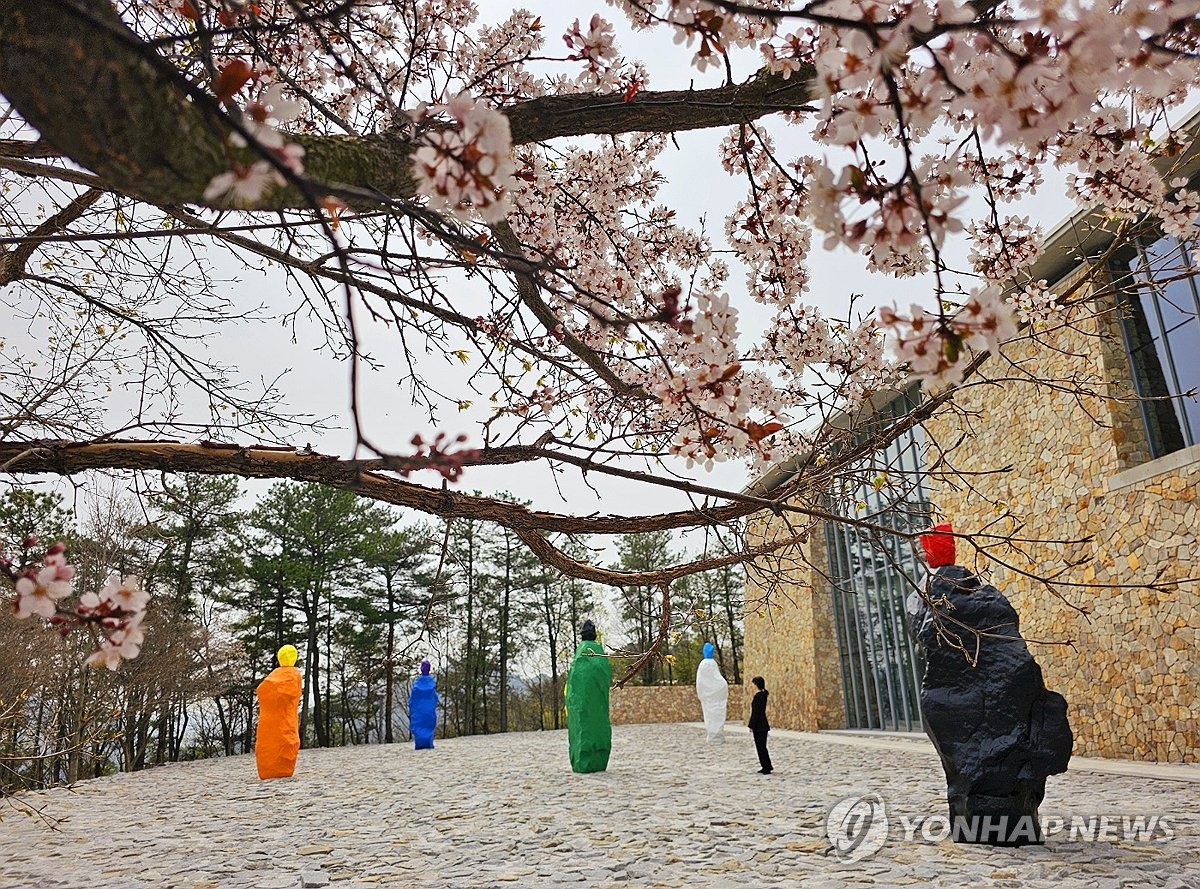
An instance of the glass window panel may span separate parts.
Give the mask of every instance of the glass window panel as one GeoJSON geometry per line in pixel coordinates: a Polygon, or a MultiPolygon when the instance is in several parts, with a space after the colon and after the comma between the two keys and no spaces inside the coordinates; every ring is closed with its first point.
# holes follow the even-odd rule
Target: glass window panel
{"type": "Polygon", "coordinates": [[[1144,279],[1162,280],[1169,277],[1168,272],[1186,268],[1187,264],[1186,256],[1179,241],[1170,237],[1163,237],[1156,241],[1141,245],[1144,263],[1141,275],[1144,279]]]}
{"type": "MultiPolygon", "coordinates": [[[[1200,390],[1200,299],[1197,294],[1197,281],[1190,277],[1172,282],[1162,306],[1162,314],[1178,393],[1200,390]]],[[[1176,409],[1183,412],[1188,442],[1195,444],[1200,438],[1200,402],[1193,396],[1176,401],[1176,409]]],[[[1192,252],[1181,249],[1180,253],[1185,260],[1185,268],[1192,270],[1195,256],[1192,252]]]]}
{"type": "Polygon", "coordinates": [[[1200,386],[1200,303],[1192,276],[1195,271],[1190,253],[1175,238],[1165,237],[1151,243],[1140,245],[1138,255],[1125,269],[1126,279],[1134,285],[1123,300],[1122,326],[1137,394],[1145,400],[1141,405],[1153,457],[1162,456],[1195,443],[1200,432],[1200,402],[1179,395],[1200,386]]]}
{"type": "MultiPolygon", "coordinates": [[[[1194,316],[1182,321],[1173,328],[1168,328],[1167,338],[1175,377],[1175,392],[1182,393],[1200,387],[1200,321],[1194,316]]],[[[1173,402],[1177,412],[1182,413],[1185,436],[1189,442],[1195,443],[1200,429],[1200,406],[1194,397],[1184,397],[1173,402]]]]}
{"type": "Polygon", "coordinates": [[[1195,443],[1200,436],[1196,430],[1200,430],[1200,400],[1196,397],[1188,397],[1181,400],[1178,404],[1183,413],[1189,431],[1188,440],[1195,443]]]}
{"type": "Polygon", "coordinates": [[[1182,328],[1194,327],[1197,321],[1192,289],[1192,282],[1188,280],[1173,280],[1152,288],[1153,298],[1157,300],[1163,328],[1169,338],[1182,328]]]}
{"type": "Polygon", "coordinates": [[[1142,347],[1157,353],[1160,349],[1160,345],[1162,338],[1162,326],[1159,312],[1156,305],[1156,288],[1152,285],[1146,285],[1139,291],[1141,310],[1145,318],[1148,333],[1148,337],[1142,347]]]}

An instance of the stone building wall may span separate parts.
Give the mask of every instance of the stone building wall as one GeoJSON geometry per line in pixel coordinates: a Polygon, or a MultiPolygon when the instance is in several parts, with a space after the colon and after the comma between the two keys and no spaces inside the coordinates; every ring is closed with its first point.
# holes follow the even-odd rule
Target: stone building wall
{"type": "MultiPolygon", "coordinates": [[[[748,569],[744,640],[743,675],[748,678],[761,675],[769,692],[768,717],[772,727],[811,731],[845,727],[840,659],[832,606],[832,592],[826,577],[809,569],[811,564],[828,564],[823,530],[816,524],[807,542],[787,547],[748,569]]],[[[759,521],[750,528],[751,546],[779,532],[773,521],[759,521]]]]}
{"type": "MultiPolygon", "coordinates": [[[[1005,592],[1021,617],[1021,631],[1041,665],[1047,686],[1066,696],[1077,754],[1176,762],[1200,762],[1200,582],[1200,520],[1200,446],[1150,461],[1137,404],[1130,402],[1130,370],[1104,282],[1094,288],[1081,269],[1058,286],[1095,297],[1092,320],[1075,330],[1043,334],[1052,347],[1017,341],[984,366],[984,376],[1004,377],[1000,384],[971,385],[955,395],[953,406],[923,424],[931,442],[926,467],[943,458],[970,481],[969,487],[937,472],[927,478],[932,503],[962,532],[997,535],[989,557],[959,540],[959,561],[1005,592]],[[1029,576],[1060,577],[1062,582],[1045,584],[1029,576]],[[1078,397],[1081,381],[1097,395],[1078,397]]],[[[787,570],[748,575],[745,632],[745,676],[765,675],[772,692],[772,724],[796,729],[838,728],[841,694],[831,596],[820,577],[798,561],[787,570]]],[[[758,540],[778,531],[774,517],[756,525],[758,540]]],[[[810,542],[811,564],[829,564],[810,542]]]]}
{"type": "MultiPolygon", "coordinates": [[[[610,717],[613,724],[696,722],[703,720],[701,706],[696,694],[694,685],[683,684],[670,686],[627,686],[612,689],[610,695],[610,717]]],[[[748,701],[742,686],[730,683],[727,719],[734,722],[742,721],[744,712],[748,712],[748,701]]]]}

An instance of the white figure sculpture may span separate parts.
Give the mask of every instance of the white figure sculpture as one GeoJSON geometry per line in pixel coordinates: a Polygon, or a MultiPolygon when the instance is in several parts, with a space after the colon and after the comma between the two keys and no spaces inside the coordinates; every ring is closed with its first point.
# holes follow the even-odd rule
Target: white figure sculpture
{"type": "Polygon", "coordinates": [[[697,669],[696,678],[696,691],[702,705],[703,717],[709,743],[723,743],[724,737],[723,729],[726,720],[728,697],[728,683],[721,674],[719,666],[713,656],[714,649],[712,643],[704,643],[704,657],[697,669]]]}

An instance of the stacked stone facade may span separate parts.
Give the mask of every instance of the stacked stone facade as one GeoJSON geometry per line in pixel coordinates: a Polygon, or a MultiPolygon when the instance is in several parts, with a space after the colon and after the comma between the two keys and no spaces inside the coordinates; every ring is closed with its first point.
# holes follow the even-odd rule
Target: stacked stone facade
{"type": "MultiPolygon", "coordinates": [[[[670,686],[626,686],[612,689],[610,693],[610,717],[613,724],[669,723],[678,722],[699,722],[704,718],[694,685],[674,685],[670,686]]],[[[748,712],[748,700],[743,686],[730,683],[727,720],[737,722],[742,721],[744,712],[748,712]]]]}
{"type": "MultiPolygon", "coordinates": [[[[811,571],[810,565],[828,565],[823,533],[810,533],[808,541],[776,553],[768,563],[751,566],[747,574],[747,604],[744,625],[744,677],[762,676],[769,692],[769,720],[774,727],[810,730],[844,728],[843,692],[839,653],[829,580],[823,573],[811,571]]],[[[756,542],[778,532],[772,521],[760,520],[751,527],[751,538],[756,542]]]]}
{"type": "MultiPolygon", "coordinates": [[[[1004,591],[1021,617],[1021,630],[1044,671],[1046,685],[1067,697],[1077,754],[1172,762],[1200,762],[1200,446],[1151,461],[1137,403],[1131,399],[1131,376],[1104,270],[1080,269],[1060,282],[1058,289],[1091,297],[1072,328],[1041,332],[1041,344],[1019,339],[984,367],[999,384],[966,386],[924,426],[930,443],[926,466],[943,460],[971,481],[970,488],[953,481],[953,474],[932,473],[927,479],[931,501],[959,532],[999,535],[987,554],[960,540],[958,560],[1004,591]]],[[[775,676],[773,725],[806,730],[842,727],[840,680],[831,595],[819,573],[800,565],[829,566],[826,556],[811,542],[763,603],[764,583],[749,573],[745,638],[745,675],[775,676]]],[[[758,524],[759,535],[772,534],[771,519],[758,524]]]]}

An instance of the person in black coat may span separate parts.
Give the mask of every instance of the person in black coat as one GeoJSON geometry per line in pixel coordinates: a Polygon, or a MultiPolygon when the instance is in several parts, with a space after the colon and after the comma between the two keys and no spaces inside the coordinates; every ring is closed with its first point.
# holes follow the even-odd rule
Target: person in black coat
{"type": "Polygon", "coordinates": [[[751,704],[751,713],[748,725],[754,739],[760,763],[760,774],[769,774],[774,770],[767,749],[767,739],[770,728],[766,713],[768,693],[765,687],[765,680],[760,676],[756,676],[751,680],[753,685],[758,689],[754,695],[751,704]]]}

